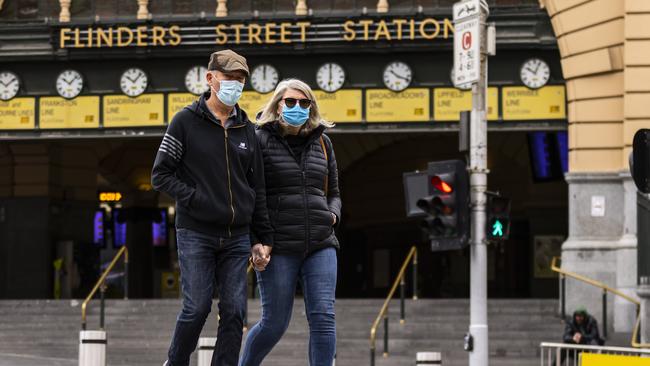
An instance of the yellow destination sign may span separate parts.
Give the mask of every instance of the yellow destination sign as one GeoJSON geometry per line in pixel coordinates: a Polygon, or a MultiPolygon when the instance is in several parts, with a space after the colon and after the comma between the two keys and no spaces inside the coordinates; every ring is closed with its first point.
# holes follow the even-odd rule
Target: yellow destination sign
{"type": "Polygon", "coordinates": [[[586,366],[612,366],[616,365],[627,366],[650,366],[650,358],[642,358],[638,356],[633,356],[611,355],[603,354],[581,353],[582,361],[581,365],[586,366]]]}
{"type": "Polygon", "coordinates": [[[35,126],[35,98],[15,98],[8,101],[0,101],[0,129],[33,129],[35,126]]]}
{"type": "Polygon", "coordinates": [[[272,96],[272,93],[263,94],[252,91],[244,91],[238,103],[240,107],[247,113],[249,119],[254,122],[256,119],[256,115],[261,111],[264,106],[272,96]]]}
{"type": "Polygon", "coordinates": [[[104,127],[156,126],[164,124],[164,94],[145,94],[134,98],[122,95],[114,95],[104,96],[103,101],[103,105],[104,127]]]}
{"type": "Polygon", "coordinates": [[[199,96],[189,93],[172,93],[167,95],[167,110],[168,122],[171,122],[175,114],[185,107],[191,104],[199,98],[199,96]]]}
{"type": "Polygon", "coordinates": [[[72,128],[95,128],[99,127],[99,118],[100,100],[99,96],[82,96],[70,100],[59,97],[43,97],[39,99],[39,125],[41,129],[72,128]]]}
{"type": "Polygon", "coordinates": [[[99,194],[99,198],[100,202],[118,202],[122,199],[122,194],[119,192],[100,192],[99,194]]]}
{"type": "Polygon", "coordinates": [[[502,87],[502,107],[504,120],[524,120],[547,119],[566,119],[566,105],[565,90],[564,86],[548,86],[535,90],[529,89],[525,87],[502,87]]]}
{"type": "Polygon", "coordinates": [[[322,117],[326,120],[333,123],[362,122],[362,90],[342,90],[332,93],[317,90],[314,91],[322,117]]]}
{"type": "MultiPolygon", "coordinates": [[[[439,121],[459,121],[461,111],[466,110],[471,110],[472,106],[472,95],[471,91],[464,91],[454,88],[436,88],[434,91],[434,109],[433,107],[434,120],[439,121]]],[[[498,120],[498,87],[490,87],[488,90],[488,107],[487,116],[488,120],[498,120]]]]}
{"type": "Polygon", "coordinates": [[[430,89],[424,88],[413,88],[398,92],[382,89],[370,89],[366,90],[366,120],[369,122],[400,122],[429,121],[430,115],[430,89]]]}

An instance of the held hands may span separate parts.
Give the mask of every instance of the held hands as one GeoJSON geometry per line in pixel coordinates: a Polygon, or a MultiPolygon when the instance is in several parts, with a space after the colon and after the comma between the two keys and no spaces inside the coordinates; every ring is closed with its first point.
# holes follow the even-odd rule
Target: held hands
{"type": "Polygon", "coordinates": [[[579,332],[575,333],[573,339],[576,344],[580,344],[581,339],[582,337],[581,333],[577,333],[579,332]]]}
{"type": "Polygon", "coordinates": [[[270,261],[270,255],[272,247],[268,246],[258,243],[253,246],[251,250],[251,256],[250,260],[255,270],[259,272],[264,271],[266,267],[270,261]]]}

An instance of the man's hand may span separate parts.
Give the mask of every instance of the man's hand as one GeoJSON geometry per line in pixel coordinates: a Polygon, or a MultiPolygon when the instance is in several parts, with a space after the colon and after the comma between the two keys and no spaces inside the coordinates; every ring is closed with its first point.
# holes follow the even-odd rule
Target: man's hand
{"type": "Polygon", "coordinates": [[[337,217],[336,214],[335,214],[331,212],[330,211],[332,218],[332,226],[336,225],[337,221],[337,217]]]}
{"type": "Polygon", "coordinates": [[[253,246],[251,250],[251,262],[253,266],[256,271],[264,271],[266,267],[270,261],[270,255],[272,247],[268,246],[258,243],[253,246]]]}
{"type": "Polygon", "coordinates": [[[576,344],[580,344],[581,339],[582,337],[581,333],[577,332],[576,332],[573,337],[573,339],[576,344]]]}

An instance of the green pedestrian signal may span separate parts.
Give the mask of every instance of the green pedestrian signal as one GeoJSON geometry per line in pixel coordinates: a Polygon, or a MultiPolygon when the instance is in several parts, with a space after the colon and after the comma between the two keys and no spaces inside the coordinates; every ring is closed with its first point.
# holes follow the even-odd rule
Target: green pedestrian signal
{"type": "Polygon", "coordinates": [[[510,220],[510,199],[496,194],[488,194],[487,207],[486,235],[488,239],[495,240],[506,240],[509,238],[510,220]]]}
{"type": "Polygon", "coordinates": [[[492,236],[497,237],[503,237],[503,225],[498,219],[493,223],[492,228],[492,236]]]}

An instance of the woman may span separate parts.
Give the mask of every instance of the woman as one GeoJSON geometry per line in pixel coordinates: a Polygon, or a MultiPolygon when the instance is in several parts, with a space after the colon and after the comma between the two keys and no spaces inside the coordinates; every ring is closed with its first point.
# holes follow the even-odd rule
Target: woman
{"type": "Polygon", "coordinates": [[[331,141],[323,132],[331,125],[321,118],[314,94],[308,84],[296,79],[288,79],[279,83],[271,100],[267,103],[258,119],[260,126],[257,134],[264,160],[267,204],[274,233],[272,256],[265,270],[257,272],[262,304],[262,318],[248,333],[240,366],[258,366],[286,331],[291,317],[296,286],[299,281],[303,291],[307,317],[310,329],[309,358],[311,366],[332,366],[336,344],[335,316],[334,307],[337,270],[337,251],[339,244],[333,229],[339,222],[341,206],[338,184],[337,166],[331,141]]]}

